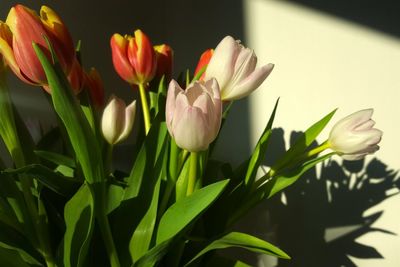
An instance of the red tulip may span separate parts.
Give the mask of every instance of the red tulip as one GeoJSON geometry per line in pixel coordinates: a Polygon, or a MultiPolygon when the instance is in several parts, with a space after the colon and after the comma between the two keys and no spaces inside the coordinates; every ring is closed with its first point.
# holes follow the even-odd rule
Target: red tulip
{"type": "MultiPolygon", "coordinates": [[[[38,44],[45,52],[49,57],[50,53],[47,48],[47,44],[43,36],[47,37],[51,43],[56,53],[62,67],[66,74],[69,74],[75,58],[75,53],[72,41],[67,29],[55,12],[47,7],[43,6],[40,11],[40,17],[32,10],[22,5],[17,5],[10,10],[6,22],[12,34],[12,38],[8,38],[0,37],[0,51],[7,63],[16,75],[23,81],[34,85],[47,86],[47,80],[43,69],[32,47],[33,42],[38,44]]],[[[0,22],[2,28],[6,27],[3,22],[0,22]]]]}
{"type": "Polygon", "coordinates": [[[157,63],[156,72],[156,76],[160,78],[164,75],[165,75],[166,79],[169,80],[171,79],[173,67],[173,51],[170,46],[166,45],[167,44],[164,44],[160,45],[154,46],[154,49],[156,53],[157,63]]]}
{"type": "Polygon", "coordinates": [[[86,72],[85,79],[86,89],[89,90],[89,94],[92,102],[96,108],[101,108],[103,107],[105,103],[104,96],[104,86],[100,76],[98,72],[95,68],[91,68],[87,74],[86,72]]]}
{"type": "Polygon", "coordinates": [[[115,70],[120,76],[124,80],[131,84],[144,85],[153,79],[156,71],[156,56],[152,45],[148,37],[140,30],[135,30],[134,36],[115,34],[112,37],[110,42],[112,53],[112,58],[115,70]]]}

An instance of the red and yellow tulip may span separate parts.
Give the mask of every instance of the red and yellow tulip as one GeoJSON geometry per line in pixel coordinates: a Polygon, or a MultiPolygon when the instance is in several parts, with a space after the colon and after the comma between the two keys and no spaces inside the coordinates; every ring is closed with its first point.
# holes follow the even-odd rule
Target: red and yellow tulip
{"type": "Polygon", "coordinates": [[[120,77],[129,83],[138,85],[140,84],[144,85],[153,79],[156,72],[156,56],[152,45],[148,37],[140,30],[136,30],[133,36],[127,35],[123,36],[119,34],[114,34],[111,39],[110,43],[112,52],[112,58],[115,70],[119,75],[120,77]]]}
{"type": "Polygon", "coordinates": [[[43,69],[32,47],[33,42],[41,46],[48,56],[50,55],[44,36],[48,38],[52,45],[56,53],[62,67],[66,74],[68,75],[74,62],[75,54],[73,43],[66,27],[59,17],[54,11],[44,5],[40,11],[40,16],[34,11],[22,5],[16,5],[10,10],[5,23],[0,21],[0,28],[2,28],[2,32],[10,32],[0,36],[0,52],[11,69],[21,80],[30,84],[42,86],[47,86],[47,80],[43,69]]]}

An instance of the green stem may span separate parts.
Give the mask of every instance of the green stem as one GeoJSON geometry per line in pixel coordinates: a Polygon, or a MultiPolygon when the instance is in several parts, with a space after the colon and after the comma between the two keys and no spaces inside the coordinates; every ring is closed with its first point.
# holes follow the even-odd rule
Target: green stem
{"type": "Polygon", "coordinates": [[[109,144],[106,142],[104,142],[103,155],[103,160],[104,164],[105,174],[107,177],[112,171],[112,161],[113,145],[109,144]]]}
{"type": "Polygon", "coordinates": [[[196,152],[191,152],[190,156],[189,169],[189,176],[187,190],[187,196],[191,195],[194,191],[195,186],[196,182],[197,174],[198,153],[196,152]]]}
{"type": "Polygon", "coordinates": [[[143,113],[144,123],[145,127],[145,131],[146,135],[147,135],[150,129],[151,124],[150,119],[150,112],[148,104],[147,96],[146,91],[144,84],[139,84],[139,89],[142,107],[143,113]]]}
{"type": "Polygon", "coordinates": [[[97,199],[98,201],[97,205],[101,205],[97,215],[98,223],[104,242],[108,256],[111,266],[112,267],[120,267],[120,264],[117,252],[112,235],[111,229],[109,223],[108,218],[106,214],[105,202],[106,198],[106,193],[105,182],[103,182],[101,186],[102,186],[100,194],[101,194],[100,199],[97,199]]]}

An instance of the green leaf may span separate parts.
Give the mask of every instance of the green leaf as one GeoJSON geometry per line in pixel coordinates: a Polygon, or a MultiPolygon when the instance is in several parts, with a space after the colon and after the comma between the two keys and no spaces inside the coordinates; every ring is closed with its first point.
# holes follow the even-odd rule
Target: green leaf
{"type": "Polygon", "coordinates": [[[76,168],[75,160],[62,154],[60,154],[52,152],[39,150],[35,150],[34,153],[39,157],[53,163],[57,165],[62,165],[67,166],[71,168],[76,168]]]}
{"type": "Polygon", "coordinates": [[[229,248],[230,247],[237,247],[245,249],[254,252],[261,253],[274,256],[285,259],[291,259],[285,252],[271,244],[265,241],[253,236],[244,233],[236,232],[232,232],[214,241],[208,245],[202,250],[191,260],[184,266],[188,266],[203,255],[208,252],[212,250],[229,248]]]}
{"type": "Polygon", "coordinates": [[[118,250],[121,265],[128,266],[132,263],[132,257],[136,259],[149,249],[152,238],[155,220],[157,215],[157,209],[159,189],[159,182],[166,174],[165,170],[167,146],[168,142],[166,124],[157,120],[153,123],[136,160],[130,176],[126,181],[128,186],[125,190],[124,195],[120,204],[111,215],[111,224],[113,228],[114,239],[118,250]],[[139,246],[137,251],[135,251],[131,256],[130,246],[139,246]],[[140,239],[140,243],[135,241],[140,239]]]}
{"type": "Polygon", "coordinates": [[[93,231],[94,225],[94,204],[91,192],[88,185],[84,184],[77,192],[67,203],[65,206],[64,215],[66,226],[66,231],[64,237],[64,260],[63,258],[64,265],[68,267],[85,266],[85,261],[93,231]]]}
{"type": "Polygon", "coordinates": [[[295,182],[308,170],[313,167],[320,162],[324,161],[336,153],[330,153],[323,156],[310,160],[302,165],[300,168],[296,168],[293,170],[283,174],[275,177],[265,184],[258,190],[264,191],[265,197],[270,198],[278,192],[293,184],[295,182]]]}
{"type": "Polygon", "coordinates": [[[72,191],[76,189],[80,184],[77,180],[69,177],[67,177],[44,166],[39,164],[33,164],[17,169],[6,169],[3,173],[16,174],[25,174],[26,177],[22,177],[21,179],[24,179],[28,177],[35,179],[48,188],[53,191],[61,195],[66,196],[70,196],[72,191]]]}
{"type": "Polygon", "coordinates": [[[163,158],[163,162],[159,162],[163,165],[162,166],[152,193],[152,197],[150,205],[134,232],[129,244],[130,253],[132,257],[133,262],[137,261],[140,258],[147,252],[150,247],[153,236],[154,228],[156,223],[158,207],[159,198],[160,190],[160,185],[162,178],[166,176],[166,171],[167,155],[166,150],[163,158]]]}
{"type": "Polygon", "coordinates": [[[1,247],[0,248],[0,266],[15,267],[30,267],[30,265],[23,260],[17,251],[14,250],[1,247]]]}
{"type": "Polygon", "coordinates": [[[163,242],[157,245],[150,250],[142,257],[136,263],[132,264],[132,267],[151,267],[153,266],[164,257],[173,243],[174,243],[175,239],[170,239],[168,240],[163,242]]]}
{"type": "Polygon", "coordinates": [[[284,155],[274,164],[273,169],[276,170],[280,169],[283,166],[290,162],[295,158],[305,152],[305,151],[314,141],[319,134],[325,127],[335,113],[336,109],[330,113],[314,124],[305,131],[296,141],[284,155]]]}
{"type": "Polygon", "coordinates": [[[54,62],[54,65],[51,64],[42,50],[37,44],[33,44],[33,47],[43,67],[50,87],[52,91],[51,95],[54,107],[57,113],[63,122],[67,131],[69,137],[77,158],[82,168],[86,180],[90,183],[103,181],[104,177],[103,171],[103,164],[101,156],[100,149],[97,144],[95,136],[91,129],[89,124],[81,108],[72,92],[72,90],[66,77],[56,58],[54,51],[48,42],[54,62]]]}
{"type": "Polygon", "coordinates": [[[134,232],[129,244],[129,248],[133,263],[135,262],[143,256],[148,250],[151,242],[156,221],[159,195],[160,187],[160,181],[159,179],[154,189],[153,195],[150,206],[137,227],[134,232]]]}
{"type": "Polygon", "coordinates": [[[129,177],[126,180],[128,187],[125,191],[124,200],[126,200],[137,196],[141,189],[142,183],[144,177],[149,177],[149,173],[152,172],[155,165],[159,158],[162,148],[164,147],[167,140],[167,130],[165,122],[161,123],[154,122],[147,136],[137,157],[129,177]]]}
{"type": "Polygon", "coordinates": [[[245,183],[248,187],[248,185],[252,185],[255,179],[257,171],[262,161],[264,160],[269,141],[272,131],[272,126],[275,116],[279,101],[279,97],[276,102],[275,106],[268,122],[264,130],[262,135],[259,140],[254,150],[248,166],[246,175],[245,179],[245,183]]]}
{"type": "Polygon", "coordinates": [[[170,207],[167,210],[161,218],[157,234],[156,243],[159,244],[173,237],[178,234],[187,226],[192,222],[214,202],[223,191],[230,180],[224,180],[219,182],[209,185],[199,190],[175,203],[170,207]]]}
{"type": "Polygon", "coordinates": [[[43,259],[42,257],[26,238],[25,236],[14,229],[4,224],[0,223],[0,229],[1,227],[0,236],[0,247],[3,248],[14,250],[20,254],[25,260],[31,263],[40,264],[42,263],[43,259]]]}

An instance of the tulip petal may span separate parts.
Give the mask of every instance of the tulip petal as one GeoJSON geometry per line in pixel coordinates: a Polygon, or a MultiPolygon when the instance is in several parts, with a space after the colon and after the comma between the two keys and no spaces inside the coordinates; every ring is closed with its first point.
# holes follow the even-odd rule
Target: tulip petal
{"type": "Polygon", "coordinates": [[[235,69],[234,74],[230,82],[231,82],[232,86],[234,86],[244,80],[255,70],[257,62],[257,58],[253,50],[248,48],[243,48],[239,54],[237,59],[235,63],[235,69]]]}
{"type": "MultiPolygon", "coordinates": [[[[13,35],[13,43],[12,45],[15,59],[22,73],[31,80],[40,85],[46,84],[47,82],[46,76],[42,67],[32,46],[32,41],[43,47],[48,47],[43,37],[43,36],[47,34],[39,17],[35,13],[34,11],[21,5],[17,5],[11,9],[7,17],[6,23],[8,24],[13,35]]],[[[47,56],[49,56],[49,52],[45,49],[47,56]]]]}
{"type": "Polygon", "coordinates": [[[232,76],[234,72],[234,65],[238,55],[240,47],[237,47],[240,45],[230,36],[226,36],[218,45],[215,50],[208,65],[204,79],[207,80],[214,77],[217,79],[220,87],[223,88],[227,85],[232,76]]]}
{"type": "Polygon", "coordinates": [[[128,48],[128,40],[124,37],[119,34],[114,34],[110,40],[110,44],[112,52],[112,59],[114,67],[119,76],[123,79],[129,83],[137,83],[137,78],[135,70],[133,69],[128,60],[127,50],[128,48]]]}
{"type": "Polygon", "coordinates": [[[209,144],[209,143],[204,141],[209,139],[209,129],[204,116],[202,110],[196,107],[186,106],[181,115],[173,121],[174,134],[174,138],[178,146],[183,148],[191,152],[196,152],[206,150],[209,144]]]}
{"type": "Polygon", "coordinates": [[[227,101],[236,100],[248,95],[260,86],[263,82],[269,75],[274,68],[273,64],[270,63],[260,68],[256,69],[244,80],[238,84],[233,88],[226,88],[226,90],[223,89],[221,93],[221,97],[223,101],[227,101]]]}
{"type": "Polygon", "coordinates": [[[120,119],[124,117],[125,103],[121,100],[113,95],[110,98],[109,102],[105,108],[103,112],[102,121],[102,129],[103,135],[107,141],[107,142],[114,145],[117,141],[121,132],[122,132],[123,126],[120,119]]]}
{"type": "Polygon", "coordinates": [[[130,105],[125,108],[124,124],[122,128],[123,128],[121,133],[116,141],[116,143],[118,143],[126,139],[130,133],[132,129],[135,120],[136,108],[136,100],[134,100],[130,105]]]}
{"type": "Polygon", "coordinates": [[[46,6],[42,6],[40,10],[40,18],[46,30],[48,35],[51,36],[51,40],[56,51],[58,55],[64,55],[59,58],[60,62],[64,70],[67,74],[72,67],[75,56],[75,51],[73,43],[72,38],[67,28],[57,13],[50,8],[46,6]]]}
{"type": "Polygon", "coordinates": [[[182,88],[179,85],[175,80],[171,80],[169,84],[167,95],[166,106],[166,122],[168,130],[172,133],[172,120],[174,116],[176,107],[175,106],[177,95],[181,92],[183,92],[182,88]]]}

